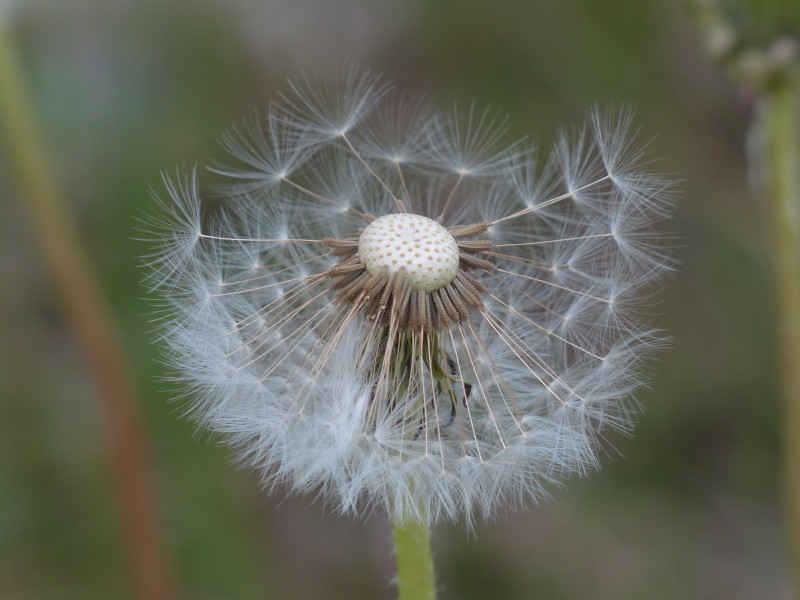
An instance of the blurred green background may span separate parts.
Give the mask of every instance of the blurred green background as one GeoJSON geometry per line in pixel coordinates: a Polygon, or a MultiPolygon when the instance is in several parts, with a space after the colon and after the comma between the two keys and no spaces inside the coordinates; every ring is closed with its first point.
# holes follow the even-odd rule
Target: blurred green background
{"type": "MultiPolygon", "coordinates": [[[[393,598],[389,527],[382,513],[363,521],[338,517],[306,498],[269,497],[259,491],[257,475],[235,469],[226,448],[182,418],[157,359],[137,257],[146,251],[135,238],[136,215],[152,206],[148,189],[160,189],[160,170],[221,157],[218,133],[276,96],[290,76],[344,59],[369,67],[412,91],[427,92],[440,107],[473,101],[511,115],[513,135],[534,135],[546,150],[558,127],[580,122],[591,107],[632,102],[658,171],[673,173],[681,196],[672,226],[679,239],[680,273],[652,312],[674,340],[653,370],[651,387],[638,396],[646,409],[633,438],[616,438],[601,472],[553,491],[553,501],[532,510],[510,511],[469,534],[462,524],[435,528],[434,545],[442,599],[782,599],[792,597],[780,510],[777,407],[766,224],[758,201],[749,193],[743,152],[751,100],[706,61],[699,36],[680,1],[600,1],[524,2],[320,0],[23,0],[6,15],[17,37],[35,109],[59,181],[117,318],[141,393],[143,414],[152,440],[165,533],[185,599],[393,598]]],[[[0,586],[0,599],[133,599],[102,436],[97,394],[59,305],[0,139],[0,586]]]]}

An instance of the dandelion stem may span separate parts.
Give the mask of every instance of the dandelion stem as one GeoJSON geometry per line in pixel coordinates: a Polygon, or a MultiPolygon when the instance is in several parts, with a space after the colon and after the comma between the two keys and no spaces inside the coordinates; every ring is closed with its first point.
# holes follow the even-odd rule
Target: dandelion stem
{"type": "Polygon", "coordinates": [[[399,600],[435,600],[436,596],[433,561],[430,545],[430,530],[426,524],[412,519],[402,522],[393,522],[393,534],[397,572],[397,583],[399,600]]]}
{"type": "Polygon", "coordinates": [[[755,124],[762,141],[759,155],[753,156],[765,178],[771,224],[773,259],[774,291],[780,376],[780,389],[783,404],[784,484],[785,504],[793,569],[797,582],[800,586],[800,173],[798,169],[800,161],[800,93],[797,82],[788,77],[787,80],[760,94],[755,124]]]}
{"type": "Polygon", "coordinates": [[[17,177],[20,190],[64,307],[97,385],[102,406],[105,439],[117,498],[131,574],[138,598],[161,600],[176,597],[174,577],[169,568],[155,500],[155,481],[148,443],[138,410],[138,402],[110,314],[86,255],[60,197],[52,171],[47,163],[18,66],[12,36],[0,18],[0,126],[8,155],[17,177]]]}

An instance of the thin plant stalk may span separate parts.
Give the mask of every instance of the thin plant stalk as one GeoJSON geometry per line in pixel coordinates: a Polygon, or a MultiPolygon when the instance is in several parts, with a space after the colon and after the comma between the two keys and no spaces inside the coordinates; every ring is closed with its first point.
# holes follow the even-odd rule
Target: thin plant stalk
{"type": "Polygon", "coordinates": [[[751,158],[765,177],[767,205],[770,213],[773,260],[775,316],[781,393],[783,406],[783,474],[792,570],[796,578],[796,585],[800,586],[800,117],[800,95],[797,84],[791,77],[759,95],[754,126],[761,141],[757,151],[751,158]]]}
{"type": "Polygon", "coordinates": [[[800,51],[796,37],[777,35],[770,43],[762,47],[748,41],[716,0],[694,0],[695,18],[705,34],[707,49],[712,57],[727,69],[733,80],[753,94],[755,105],[751,139],[757,142],[750,145],[748,155],[749,171],[757,174],[769,220],[772,251],[773,288],[780,398],[782,404],[783,490],[791,569],[797,590],[800,595],[800,51]]]}
{"type": "Polygon", "coordinates": [[[397,574],[396,580],[399,600],[435,600],[436,596],[433,561],[430,543],[430,530],[427,525],[412,519],[402,523],[393,522],[393,533],[397,574]]]}
{"type": "Polygon", "coordinates": [[[98,389],[104,438],[118,504],[126,558],[136,597],[149,600],[164,600],[177,597],[175,579],[169,566],[157,506],[154,470],[148,441],[139,412],[139,404],[111,315],[84,249],[62,200],[42,145],[20,70],[15,45],[7,26],[0,20],[0,127],[3,131],[3,142],[18,181],[19,190],[53,279],[53,285],[60,295],[63,309],[87,361],[87,367],[98,389]]]}

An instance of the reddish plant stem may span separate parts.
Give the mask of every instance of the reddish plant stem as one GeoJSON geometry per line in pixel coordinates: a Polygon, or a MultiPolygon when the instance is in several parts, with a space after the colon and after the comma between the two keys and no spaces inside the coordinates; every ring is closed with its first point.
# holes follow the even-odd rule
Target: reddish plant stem
{"type": "Polygon", "coordinates": [[[153,464],[149,443],[139,412],[139,403],[113,320],[84,249],[61,199],[38,134],[22,78],[17,68],[16,51],[11,36],[0,19],[0,126],[4,131],[4,144],[18,181],[18,185],[65,313],[86,359],[89,372],[97,387],[104,439],[117,502],[128,566],[137,597],[148,600],[164,600],[176,598],[176,581],[170,568],[160,522],[153,464]]]}

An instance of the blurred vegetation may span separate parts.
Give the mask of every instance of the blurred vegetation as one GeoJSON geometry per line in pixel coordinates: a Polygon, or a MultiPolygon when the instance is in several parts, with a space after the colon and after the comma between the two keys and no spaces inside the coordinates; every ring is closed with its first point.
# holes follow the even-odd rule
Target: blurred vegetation
{"type": "Polygon", "coordinates": [[[726,0],[721,3],[737,29],[749,43],[766,43],[772,41],[777,35],[797,35],[800,31],[800,4],[792,0],[726,0]]]}
{"type": "MultiPolygon", "coordinates": [[[[155,449],[168,535],[187,599],[392,598],[389,527],[381,514],[363,521],[336,517],[306,499],[271,498],[259,492],[257,475],[235,469],[220,442],[184,420],[150,338],[151,318],[137,258],[146,252],[136,240],[136,215],[152,206],[149,189],[159,190],[161,170],[219,157],[218,132],[272,99],[287,77],[343,57],[382,72],[402,86],[427,93],[441,106],[474,101],[511,115],[514,135],[534,135],[545,151],[557,128],[579,122],[591,106],[632,102],[659,171],[674,173],[682,195],[674,221],[681,271],[652,313],[675,341],[653,366],[651,387],[639,396],[645,410],[634,437],[612,439],[603,471],[553,491],[552,502],[529,511],[512,510],[470,535],[461,524],[436,528],[434,542],[442,598],[779,599],[791,597],[778,495],[778,426],[766,225],[748,191],[742,143],[751,102],[705,61],[701,41],[679,3],[612,1],[521,2],[415,1],[387,6],[367,0],[167,1],[38,0],[19,3],[9,17],[21,44],[24,66],[58,178],[110,298],[136,372],[155,449]]],[[[64,321],[20,203],[0,139],[0,323],[0,597],[18,600],[131,598],[91,381],[64,321]]]]}

